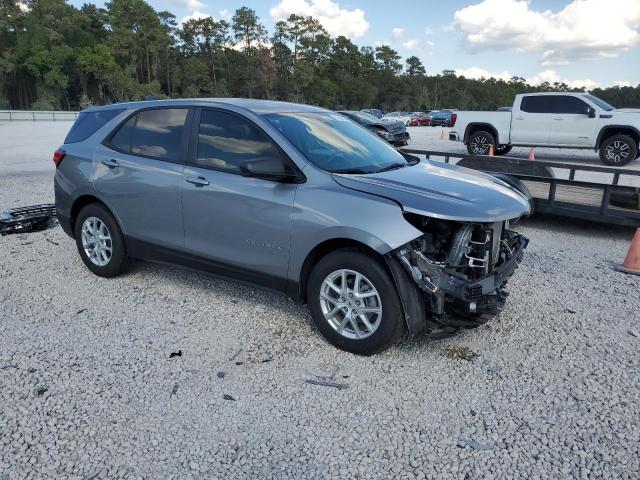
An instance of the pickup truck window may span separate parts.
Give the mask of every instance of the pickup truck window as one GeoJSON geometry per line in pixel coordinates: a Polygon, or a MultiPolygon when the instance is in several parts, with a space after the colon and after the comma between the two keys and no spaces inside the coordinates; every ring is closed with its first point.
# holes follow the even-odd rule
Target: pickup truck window
{"type": "Polygon", "coordinates": [[[589,94],[585,94],[584,97],[597,105],[597,106],[606,111],[611,111],[615,108],[603,100],[599,98],[589,94]]]}
{"type": "Polygon", "coordinates": [[[532,113],[555,113],[554,103],[555,105],[554,97],[549,95],[535,95],[533,96],[526,96],[522,98],[520,109],[525,112],[532,113]]]}
{"type": "Polygon", "coordinates": [[[576,97],[570,96],[556,96],[556,113],[561,114],[585,114],[588,106],[585,102],[576,97]]]}

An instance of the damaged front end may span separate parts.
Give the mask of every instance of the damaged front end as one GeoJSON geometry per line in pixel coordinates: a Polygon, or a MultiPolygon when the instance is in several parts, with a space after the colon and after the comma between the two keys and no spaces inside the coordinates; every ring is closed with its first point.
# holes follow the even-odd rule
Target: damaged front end
{"type": "Polygon", "coordinates": [[[404,214],[411,224],[422,231],[423,235],[388,254],[395,258],[389,262],[403,300],[409,328],[412,333],[420,333],[426,329],[430,333],[437,330],[476,326],[486,321],[486,317],[496,315],[502,308],[508,294],[505,287],[507,280],[518,266],[528,242],[527,238],[509,228],[518,219],[488,223],[466,223],[442,220],[411,214],[404,214]],[[414,293],[411,298],[407,297],[407,285],[398,280],[399,268],[396,259],[419,289],[422,299],[414,293]],[[408,302],[423,300],[419,308],[411,307],[408,302]]]}

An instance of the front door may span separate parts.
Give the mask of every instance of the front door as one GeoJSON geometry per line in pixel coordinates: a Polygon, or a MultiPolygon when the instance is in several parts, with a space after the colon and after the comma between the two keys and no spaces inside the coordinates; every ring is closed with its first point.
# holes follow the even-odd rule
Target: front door
{"type": "Polygon", "coordinates": [[[208,260],[224,273],[256,283],[262,283],[277,289],[283,288],[287,275],[290,247],[291,216],[297,185],[241,176],[240,166],[250,160],[276,157],[284,162],[288,161],[267,135],[248,119],[228,111],[213,109],[203,109],[195,116],[190,163],[185,167],[183,179],[183,213],[186,249],[197,256],[208,260]]]}
{"type": "Polygon", "coordinates": [[[553,116],[550,138],[550,143],[555,146],[588,147],[595,145],[595,137],[598,122],[596,118],[590,118],[587,112],[588,104],[582,100],[573,96],[556,96],[556,112],[553,116]]]}
{"type": "Polygon", "coordinates": [[[94,157],[94,187],[114,213],[123,227],[124,233],[131,240],[137,240],[172,248],[183,248],[184,234],[182,222],[181,194],[183,169],[186,158],[187,134],[185,126],[189,108],[154,108],[140,111],[134,115],[110,136],[97,150],[94,157]]]}

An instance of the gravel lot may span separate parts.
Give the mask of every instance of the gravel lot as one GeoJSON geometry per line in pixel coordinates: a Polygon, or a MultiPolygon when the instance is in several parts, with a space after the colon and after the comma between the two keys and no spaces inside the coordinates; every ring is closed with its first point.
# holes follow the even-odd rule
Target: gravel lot
{"type": "MultiPolygon", "coordinates": [[[[640,278],[611,271],[610,262],[623,260],[634,230],[535,217],[518,228],[532,240],[524,261],[510,284],[510,302],[497,320],[445,340],[410,339],[375,357],[361,358],[335,350],[318,335],[306,310],[279,296],[191,272],[139,262],[129,274],[111,281],[94,276],[83,266],[72,241],[58,228],[25,236],[0,237],[0,480],[26,479],[377,478],[477,479],[482,478],[640,478],[640,386],[638,380],[640,337],[640,278]],[[348,387],[340,389],[305,383],[319,375],[348,387]]],[[[52,200],[52,154],[71,124],[0,125],[0,209],[52,200]]]]}

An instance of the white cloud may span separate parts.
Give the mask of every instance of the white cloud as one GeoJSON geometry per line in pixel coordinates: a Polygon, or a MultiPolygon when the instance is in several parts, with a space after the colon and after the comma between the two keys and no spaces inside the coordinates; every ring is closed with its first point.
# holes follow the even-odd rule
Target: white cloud
{"type": "Polygon", "coordinates": [[[181,19],[180,24],[182,24],[189,20],[193,20],[211,17],[211,15],[196,10],[190,15],[186,16],[181,19]]]}
{"type": "MultiPolygon", "coordinates": [[[[524,79],[529,85],[538,85],[547,82],[553,85],[555,82],[564,83],[572,88],[585,88],[588,90],[599,87],[599,83],[590,79],[578,80],[571,80],[562,78],[553,70],[547,69],[531,77],[524,79]]],[[[508,81],[515,75],[506,70],[499,72],[490,72],[480,67],[472,67],[467,69],[455,69],[456,75],[474,79],[487,78],[492,78],[508,81]]]]}
{"type": "Polygon", "coordinates": [[[430,27],[425,27],[424,31],[425,35],[433,35],[434,32],[433,31],[430,27]]]}
{"type": "Polygon", "coordinates": [[[622,87],[628,87],[632,86],[632,82],[625,80],[617,80],[613,82],[614,87],[615,86],[622,87]]]}
{"type": "Polygon", "coordinates": [[[168,4],[169,3],[177,7],[187,9],[190,11],[194,11],[205,8],[206,4],[198,0],[168,0],[168,4]]]}
{"type": "Polygon", "coordinates": [[[228,9],[224,9],[219,11],[220,18],[228,22],[231,21],[232,17],[228,9]]]}
{"type": "Polygon", "coordinates": [[[480,3],[463,8],[455,12],[453,26],[462,35],[465,48],[471,52],[486,50],[514,50],[520,52],[531,52],[540,54],[540,61],[543,65],[566,64],[575,60],[616,57],[640,43],[640,0],[573,0],[562,10],[555,12],[550,10],[540,11],[532,10],[530,2],[523,0],[484,0],[480,3]]]}
{"type": "Polygon", "coordinates": [[[360,9],[349,9],[340,7],[338,3],[331,0],[281,0],[276,6],[270,9],[270,15],[275,20],[284,20],[292,14],[303,16],[314,16],[332,36],[336,36],[343,35],[350,38],[359,38],[368,30],[369,25],[364,16],[365,12],[360,9]]]}
{"type": "Polygon", "coordinates": [[[428,40],[425,42],[428,47],[433,47],[435,45],[434,42],[433,42],[429,40],[428,40]]]}
{"type": "Polygon", "coordinates": [[[404,34],[404,29],[399,27],[394,27],[392,30],[392,36],[397,39],[401,38],[404,34]]]}
{"type": "Polygon", "coordinates": [[[402,46],[407,49],[413,49],[417,47],[420,43],[421,42],[417,39],[412,39],[402,43],[402,46]]]}

